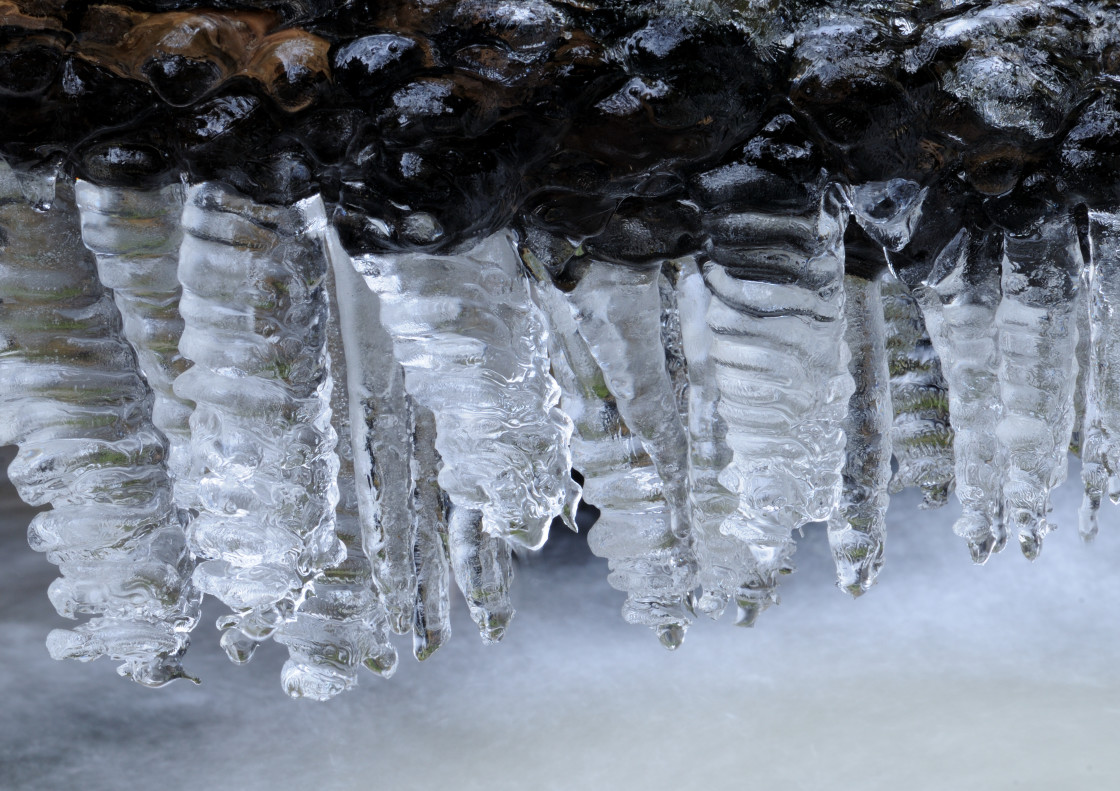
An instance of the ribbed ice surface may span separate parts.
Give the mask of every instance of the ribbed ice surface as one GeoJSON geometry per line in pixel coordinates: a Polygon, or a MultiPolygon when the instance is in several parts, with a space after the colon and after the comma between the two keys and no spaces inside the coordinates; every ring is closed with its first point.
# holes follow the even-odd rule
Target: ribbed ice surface
{"type": "MultiPolygon", "coordinates": [[[[346,560],[326,572],[315,582],[312,592],[296,613],[294,620],[285,623],[276,634],[276,641],[287,645],[290,656],[282,672],[283,686],[290,696],[326,700],[357,685],[359,672],[364,667],[384,677],[390,677],[396,669],[397,655],[389,636],[387,615],[372,578],[371,565],[363,549],[363,533],[355,478],[354,455],[351,437],[348,392],[343,381],[336,381],[330,396],[332,424],[338,437],[337,453],[339,460],[338,483],[339,497],[335,513],[335,530],[346,548],[346,560]]],[[[327,347],[334,375],[340,380],[345,380],[343,340],[335,295],[338,286],[328,270],[326,288],[330,301],[327,347]]]]}
{"type": "Polygon", "coordinates": [[[886,333],[879,280],[845,276],[845,339],[851,355],[849,369],[855,384],[844,423],[846,445],[842,492],[839,507],[828,519],[828,535],[837,569],[839,587],[856,597],[866,592],[874,582],[883,563],[886,534],[886,512],[889,500],[887,490],[891,472],[892,424],[891,390],[886,345],[886,333]]]}
{"type": "Polygon", "coordinates": [[[995,435],[1002,411],[998,378],[999,355],[996,311],[1000,302],[1000,262],[1003,250],[997,236],[962,229],[940,254],[928,284],[916,291],[935,350],[943,363],[943,373],[949,387],[949,415],[954,434],[955,487],[964,512],[954,525],[954,531],[968,542],[973,559],[980,564],[1004,545],[1007,537],[1002,526],[1002,492],[1006,463],[995,435]]]}
{"type": "Polygon", "coordinates": [[[1085,496],[1080,515],[1082,535],[1091,536],[1097,532],[1097,513],[1105,492],[1115,502],[1120,501],[1120,316],[1120,213],[1090,212],[1091,259],[1088,282],[1090,291],[1089,304],[1090,346],[1085,398],[1085,419],[1082,442],[1082,474],[1085,496]]]}
{"type": "Polygon", "coordinates": [[[954,482],[953,437],[949,414],[949,393],[940,361],[931,341],[918,303],[901,282],[889,275],[882,282],[882,297],[890,378],[890,392],[893,411],[892,448],[898,467],[891,480],[890,493],[896,493],[908,486],[918,487],[923,491],[923,508],[940,507],[946,503],[954,482]]]}
{"type": "Polygon", "coordinates": [[[439,483],[456,506],[482,511],[485,531],[528,548],[538,548],[546,540],[551,519],[573,504],[568,445],[572,429],[570,420],[556,407],[560,390],[549,373],[544,322],[529,295],[529,285],[509,233],[500,231],[458,255],[365,255],[355,258],[355,266],[381,300],[381,321],[393,337],[395,354],[406,370],[406,387],[418,403],[433,411],[438,429],[436,444],[443,462],[439,483]]]}
{"type": "Polygon", "coordinates": [[[194,405],[173,394],[172,383],[191,364],[179,353],[179,342],[184,328],[179,309],[181,290],[178,278],[178,257],[182,235],[179,224],[183,205],[183,188],[177,184],[151,190],[99,186],[78,179],[74,189],[80,215],[83,242],[95,255],[101,284],[111,290],[123,318],[123,335],[135,349],[141,371],[155,395],[152,422],[167,437],[169,448],[168,465],[179,507],[193,507],[195,480],[191,472],[189,419],[194,405]]]}
{"type": "Polygon", "coordinates": [[[697,608],[711,618],[720,618],[729,602],[739,598],[739,590],[753,579],[754,559],[747,544],[739,538],[721,533],[723,521],[737,509],[737,497],[719,482],[719,475],[731,460],[731,451],[726,442],[726,426],[718,410],[719,392],[711,351],[714,336],[706,321],[711,295],[694,260],[686,259],[679,262],[675,276],[675,298],[682,354],[686,363],[686,407],[689,449],[688,471],[690,518],[699,571],[697,579],[703,590],[697,608]]]}
{"type": "Polygon", "coordinates": [[[640,439],[631,432],[621,415],[618,402],[606,384],[606,378],[579,330],[566,298],[549,282],[541,282],[535,292],[548,319],[552,368],[561,388],[561,407],[573,420],[574,430],[571,441],[573,464],[584,475],[583,498],[601,511],[587,538],[593,553],[608,560],[611,586],[628,594],[622,613],[626,622],[655,628],[661,643],[672,650],[679,646],[692,619],[690,597],[695,584],[695,567],[689,542],[674,535],[660,475],[640,439]]]}
{"type": "Polygon", "coordinates": [[[1047,521],[1050,491],[1064,481],[1074,419],[1073,398],[1077,373],[1076,350],[1077,343],[1076,310],[1082,260],[1075,225],[1066,218],[1049,220],[1030,236],[1005,236],[1002,282],[1003,297],[996,315],[1000,350],[999,382],[1003,410],[996,432],[1008,465],[1003,491],[1006,530],[1016,532],[1023,554],[1032,559],[1038,555],[1043,537],[1055,527],[1047,521]]]}
{"type": "Polygon", "coordinates": [[[709,262],[703,272],[713,298],[706,318],[714,335],[711,352],[720,394],[719,413],[727,425],[726,441],[732,452],[731,464],[720,474],[720,482],[738,496],[738,510],[724,521],[722,531],[748,542],[756,560],[755,579],[740,592],[747,619],[776,600],[777,576],[787,570],[794,548],[792,531],[809,522],[827,519],[839,501],[845,442],[841,426],[853,385],[848,369],[849,356],[844,340],[843,241],[846,213],[833,189],[823,193],[818,207],[805,214],[732,213],[720,218],[725,246],[735,243],[740,261],[750,261],[749,274],[739,278],[723,265],[709,262]]]}
{"type": "Polygon", "coordinates": [[[145,685],[158,686],[185,675],[180,663],[197,619],[201,597],[191,584],[192,564],[166,466],[168,443],[152,424],[153,396],[142,378],[134,352],[122,336],[121,318],[110,294],[101,287],[93,258],[83,246],[71,182],[56,178],[53,170],[18,175],[0,162],[0,406],[0,444],[18,444],[20,449],[8,475],[28,504],[54,506],[34,519],[29,529],[30,544],[59,566],[62,576],[51,585],[49,595],[58,612],[65,617],[95,616],[72,630],[53,630],[46,641],[52,657],[88,661],[105,655],[122,662],[117,671],[145,685]]]}
{"type": "Polygon", "coordinates": [[[202,183],[188,190],[183,216],[184,237],[180,251],[181,311],[186,324],[179,349],[195,365],[175,380],[175,395],[197,404],[191,419],[193,463],[199,475],[199,513],[189,528],[190,545],[201,561],[194,575],[197,586],[228,604],[234,614],[219,620],[223,647],[234,662],[248,661],[256,645],[289,620],[316,578],[345,559],[345,550],[335,533],[338,460],[329,400],[332,386],[327,341],[326,261],[321,240],[325,215],[317,197],[288,207],[261,204],[216,183],[202,183]]]}

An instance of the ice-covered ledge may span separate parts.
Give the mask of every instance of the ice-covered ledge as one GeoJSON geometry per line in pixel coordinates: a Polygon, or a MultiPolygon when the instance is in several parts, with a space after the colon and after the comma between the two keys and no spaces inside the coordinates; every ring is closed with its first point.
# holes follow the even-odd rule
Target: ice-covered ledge
{"type": "MultiPolygon", "coordinates": [[[[1056,495],[1054,517],[1062,526],[1035,565],[1009,554],[974,568],[948,527],[958,507],[915,513],[919,495],[908,490],[888,516],[892,552],[877,594],[855,602],[837,594],[829,582],[831,561],[823,531],[813,526],[797,552],[800,572],[786,584],[779,618],[748,634],[732,629],[696,629],[680,652],[666,653],[641,630],[617,629],[619,594],[606,586],[604,562],[589,555],[581,539],[557,534],[536,563],[519,567],[521,622],[498,649],[467,639],[453,640],[424,666],[405,662],[391,683],[370,682],[322,707],[277,696],[275,678],[287,655],[278,645],[261,648],[258,672],[230,665],[214,641],[200,641],[191,651],[203,686],[174,685],[157,693],[121,682],[98,666],[53,663],[41,645],[44,633],[60,621],[39,591],[53,577],[53,568],[24,545],[23,528],[30,514],[5,485],[0,502],[0,695],[0,786],[9,791],[80,787],[85,791],[117,791],[121,788],[351,789],[436,787],[503,791],[593,789],[861,788],[870,791],[1027,788],[1109,789],[1120,783],[1120,761],[1113,742],[1120,714],[1115,604],[1120,598],[1120,579],[1113,573],[1120,551],[1120,523],[1109,513],[1094,547],[1081,546],[1074,527],[1079,494],[1073,481],[1056,495]]],[[[451,625],[464,634],[475,629],[464,606],[455,604],[451,625]]]]}

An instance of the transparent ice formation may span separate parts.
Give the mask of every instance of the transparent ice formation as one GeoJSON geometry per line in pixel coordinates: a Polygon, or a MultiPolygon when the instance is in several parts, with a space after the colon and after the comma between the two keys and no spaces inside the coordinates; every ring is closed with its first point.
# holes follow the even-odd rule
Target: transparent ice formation
{"type": "Polygon", "coordinates": [[[59,567],[61,574],[48,591],[56,610],[66,618],[93,617],[73,629],[55,629],[46,640],[51,656],[89,661],[104,655],[121,662],[117,672],[152,687],[185,676],[181,661],[197,618],[201,597],[190,581],[193,564],[183,531],[183,518],[174,501],[167,465],[168,442],[152,423],[153,396],[140,372],[135,352],[122,335],[122,320],[111,294],[100,285],[94,260],[82,245],[72,182],[58,177],[53,166],[21,174],[0,161],[0,403],[4,404],[0,442],[21,447],[7,474],[26,503],[53,507],[31,521],[29,542],[59,567]]]}
{"type": "Polygon", "coordinates": [[[723,533],[747,541],[754,558],[753,580],[739,591],[746,621],[776,600],[777,576],[790,570],[794,545],[791,532],[810,522],[826,520],[839,502],[845,444],[842,423],[853,387],[844,335],[843,245],[846,210],[835,190],[828,188],[807,214],[732,213],[720,219],[743,258],[754,259],[750,277],[735,277],[723,264],[708,263],[703,274],[713,296],[706,318],[714,337],[710,348],[720,395],[718,410],[727,427],[726,441],[733,455],[718,481],[738,496],[738,509],[720,526],[723,533]]]}
{"type": "Polygon", "coordinates": [[[154,393],[153,424],[168,438],[169,452],[167,462],[179,507],[193,507],[195,478],[191,469],[189,419],[194,405],[176,396],[171,387],[175,379],[191,364],[178,351],[184,324],[178,308],[181,289],[178,277],[179,246],[183,237],[179,226],[183,205],[183,189],[179,183],[156,189],[134,189],[96,185],[78,179],[74,189],[80,216],[83,242],[96,256],[99,277],[106,288],[110,288],[123,318],[123,334],[136,351],[140,370],[154,393]]]}
{"type": "Polygon", "coordinates": [[[416,402],[433,413],[437,424],[436,445],[443,463],[439,483],[457,507],[482,511],[484,531],[530,549],[539,548],[547,538],[551,519],[575,505],[568,447],[572,421],[557,408],[559,389],[548,370],[545,328],[538,307],[530,300],[529,285],[509,232],[502,231],[482,240],[464,253],[438,256],[423,253],[355,256],[354,263],[371,289],[381,297],[381,321],[393,338],[395,354],[406,371],[406,387],[416,402]]]}
{"type": "Polygon", "coordinates": [[[31,524],[30,542],[62,570],[49,595],[61,614],[93,619],[47,640],[54,656],[117,657],[124,673],[153,686],[177,677],[203,590],[225,601],[222,646],[241,663],[270,635],[289,649],[282,682],[291,695],[324,700],[352,687],[367,669],[387,677],[397,661],[390,633],[411,636],[415,656],[427,658],[449,638],[453,579],[485,643],[501,641],[513,618],[513,551],[540,549],[556,516],[573,526],[581,488],[601,513],[588,538],[624,597],[623,615],[676,649],[699,612],[716,620],[734,602],[739,625],[752,625],[792,566],[795,529],[824,521],[842,589],[859,596],[875,581],[883,560],[886,493],[917,486],[931,508],[955,493],[963,509],[955,528],[981,563],[1013,536],[1032,559],[1050,529],[1048,495],[1065,478],[1068,449],[1082,456],[1082,536],[1095,536],[1103,496],[1120,502],[1120,275],[1120,82],[1120,17],[1112,0],[773,3],[394,0],[390,3],[331,2],[102,5],[7,0],[0,7],[0,436],[21,446],[10,475],[27,502],[54,506],[31,524]]]}
{"type": "Polygon", "coordinates": [[[191,186],[186,196],[179,270],[183,293],[180,305],[185,324],[179,350],[195,364],[174,382],[177,396],[197,404],[191,419],[193,466],[199,473],[198,516],[190,523],[190,547],[201,558],[193,578],[200,589],[221,599],[234,612],[219,619],[223,647],[234,662],[249,661],[257,645],[290,620],[318,577],[345,559],[345,549],[335,533],[335,507],[338,500],[336,433],[331,424],[331,381],[327,337],[328,304],[324,287],[326,260],[321,239],[325,217],[318,197],[290,206],[264,205],[214,182],[191,186]]]}
{"type": "Polygon", "coordinates": [[[336,287],[336,303],[345,364],[345,377],[336,377],[335,387],[345,386],[348,396],[350,440],[358,510],[361,521],[363,550],[372,566],[372,578],[387,611],[390,628],[397,634],[411,633],[416,597],[416,570],[412,554],[415,542],[412,509],[412,419],[402,368],[393,355],[392,340],[381,325],[379,301],[356,272],[333,232],[325,240],[336,287]]]}
{"type": "Polygon", "coordinates": [[[688,471],[690,516],[699,569],[698,580],[702,590],[697,609],[710,617],[719,618],[730,601],[739,601],[741,587],[747,588],[742,595],[745,608],[743,620],[749,621],[753,605],[748,585],[753,581],[754,560],[748,545],[738,537],[726,535],[721,531],[722,524],[737,508],[738,498],[719,481],[720,472],[731,462],[731,451],[726,442],[726,426],[718,408],[719,392],[711,351],[714,335],[706,320],[712,298],[695,260],[687,259],[679,261],[674,274],[677,317],[687,374],[686,407],[689,449],[688,471]]]}
{"type": "Polygon", "coordinates": [[[1000,359],[998,375],[1003,412],[996,431],[1002,457],[1006,458],[1007,474],[1003,488],[1003,513],[1007,532],[1015,532],[1024,555],[1033,560],[1039,553],[1043,537],[1054,528],[1047,520],[1050,491],[1065,480],[1074,416],[1073,401],[1077,372],[1077,299],[1082,261],[1075,227],[1069,220],[1051,220],[1030,236],[1005,235],[1002,280],[1003,296],[996,314],[1000,359]]]}
{"type": "Polygon", "coordinates": [[[828,536],[837,568],[839,587],[856,597],[865,593],[874,582],[883,563],[890,473],[892,416],[890,379],[886,347],[886,334],[879,280],[845,276],[845,338],[851,357],[848,367],[856,387],[848,402],[848,413],[843,425],[846,443],[840,503],[828,518],[828,536]]]}
{"type": "Polygon", "coordinates": [[[601,511],[587,539],[594,553],[609,560],[611,586],[628,594],[622,613],[627,622],[654,628],[665,647],[678,648],[692,619],[690,598],[695,582],[695,567],[688,541],[675,535],[662,479],[639,437],[632,434],[620,412],[619,404],[579,327],[566,297],[546,277],[539,265],[535,293],[549,322],[552,368],[561,388],[561,408],[573,419],[572,461],[584,476],[583,498],[601,511]]]}
{"type": "Polygon", "coordinates": [[[1116,315],[1120,301],[1120,213],[1090,211],[1091,264],[1086,284],[1089,290],[1089,366],[1086,379],[1085,412],[1082,442],[1082,476],[1086,496],[1080,514],[1081,534],[1092,537],[1098,531],[1097,516],[1102,498],[1106,494],[1115,502],[1120,500],[1120,327],[1116,315]]]}
{"type": "Polygon", "coordinates": [[[946,503],[954,481],[953,436],[949,414],[949,392],[939,359],[930,339],[919,303],[896,278],[888,275],[881,284],[890,377],[890,394],[893,413],[892,448],[898,467],[891,480],[890,491],[896,493],[907,487],[918,487],[922,490],[924,508],[940,507],[946,503]]]}
{"type": "MultiPolygon", "coordinates": [[[[347,387],[341,382],[332,387],[330,401],[332,424],[338,438],[338,501],[335,512],[335,530],[346,549],[346,559],[317,579],[312,592],[291,620],[281,626],[274,639],[288,647],[290,656],[282,671],[282,685],[290,696],[326,700],[357,685],[359,672],[363,667],[384,677],[390,677],[396,669],[397,653],[389,637],[387,614],[373,581],[371,565],[363,549],[363,534],[356,483],[347,387]]],[[[330,318],[327,334],[327,349],[336,375],[343,369],[345,357],[336,297],[337,284],[328,269],[325,286],[330,302],[330,318]]]]}
{"type": "Polygon", "coordinates": [[[955,487],[964,512],[954,526],[954,531],[967,541],[974,561],[982,563],[1005,544],[1007,537],[1002,524],[1002,492],[1006,461],[995,435],[1002,413],[998,376],[999,354],[996,314],[1000,301],[1000,264],[1002,257],[1002,238],[962,229],[941,253],[927,284],[917,289],[917,295],[949,388],[949,415],[954,434],[955,487]]]}

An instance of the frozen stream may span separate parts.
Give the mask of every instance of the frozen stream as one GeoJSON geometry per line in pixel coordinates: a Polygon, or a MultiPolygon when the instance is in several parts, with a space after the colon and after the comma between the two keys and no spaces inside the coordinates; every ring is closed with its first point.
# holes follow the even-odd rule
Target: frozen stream
{"type": "Polygon", "coordinates": [[[950,528],[959,506],[919,513],[915,489],[896,497],[888,516],[888,561],[875,589],[857,602],[837,591],[824,529],[813,525],[794,556],[800,571],[782,584],[783,603],[752,631],[698,621],[679,651],[669,654],[646,629],[624,626],[617,614],[623,595],[606,586],[606,562],[590,555],[583,540],[558,529],[540,557],[518,565],[514,594],[518,614],[501,646],[483,647],[459,597],[455,597],[454,639],[422,666],[401,641],[401,668],[388,683],[366,674],[359,689],[325,704],[290,700],[277,683],[284,647],[265,644],[248,669],[229,664],[211,626],[221,606],[211,600],[185,665],[205,682],[198,688],[182,682],[154,691],[119,679],[108,661],[88,665],[50,660],[42,641],[59,624],[45,593],[57,571],[25,544],[29,513],[5,483],[0,506],[0,790],[118,791],[122,789],[517,789],[891,789],[1116,789],[1120,783],[1120,690],[1117,606],[1120,601],[1120,511],[1106,504],[1096,545],[1083,547],[1077,535],[1078,474],[1072,462],[1070,480],[1054,495],[1054,521],[1061,526],[1033,566],[1011,550],[976,568],[950,528]]]}

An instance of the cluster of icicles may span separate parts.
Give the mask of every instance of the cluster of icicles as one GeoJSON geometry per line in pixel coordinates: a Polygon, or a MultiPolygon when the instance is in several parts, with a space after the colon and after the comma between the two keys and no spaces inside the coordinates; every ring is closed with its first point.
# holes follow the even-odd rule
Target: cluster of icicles
{"type": "Polygon", "coordinates": [[[90,620],[47,637],[53,657],[118,660],[122,674],[153,687],[187,675],[182,663],[204,594],[222,601],[221,646],[239,664],[271,637],[289,649],[282,685],[291,696],[326,699],[355,685],[364,668],[387,677],[397,664],[392,634],[410,634],[420,660],[447,641],[453,578],[485,642],[500,641],[513,617],[511,552],[540,549],[556,517],[573,527],[581,498],[601,511],[588,539],[626,599],[622,614],[676,649],[698,613],[717,619],[733,604],[744,626],[777,600],[778,579],[792,570],[795,530],[825,521],[840,588],[857,597],[873,584],[883,562],[888,492],[919,486],[931,508],[956,495],[964,510],[954,528],[980,563],[1014,538],[1032,559],[1050,530],[1048,493],[1064,479],[1069,448],[1081,454],[1085,493],[1080,532],[1093,536],[1102,497],[1120,492],[1120,112],[1120,18],[1114,2],[737,3],[508,0],[268,3],[296,17],[222,1],[216,11],[163,0],[119,6],[0,0],[0,443],[20,446],[8,475],[25,501],[46,509],[29,526],[30,542],[62,570],[48,593],[60,615],[90,620]]]}
{"type": "Polygon", "coordinates": [[[62,569],[49,594],[61,615],[97,617],[47,638],[53,657],[121,659],[121,673],[153,686],[184,675],[181,662],[205,592],[232,610],[219,621],[224,649],[238,663],[270,636],[289,647],[282,683],[289,694],[323,699],[353,686],[361,667],[389,676],[397,663],[389,632],[412,633],[417,657],[426,658],[449,636],[449,577],[454,577],[486,642],[500,640],[510,620],[511,548],[538,549],[557,515],[571,526],[580,491],[570,478],[571,463],[584,475],[583,496],[602,511],[589,541],[611,563],[611,584],[627,593],[625,618],[654,628],[666,647],[677,647],[696,610],[717,618],[732,600],[744,625],[776,599],[777,577],[792,570],[793,530],[826,520],[841,588],[857,596],[872,584],[883,561],[887,490],[920,485],[930,506],[941,505],[954,485],[965,511],[956,528],[981,562],[1013,533],[1031,558],[1047,530],[1048,492],[1064,478],[1072,431],[1077,428],[1087,490],[1081,530],[1092,536],[1103,489],[1120,492],[1120,332],[1110,313],[1119,294],[1120,217],[1092,215],[1092,264],[1086,267],[1073,225],[1060,223],[1038,238],[976,245],[962,232],[940,256],[951,270],[933,286],[907,290],[892,278],[845,277],[843,236],[849,210],[843,190],[829,189],[809,218],[746,218],[800,235],[787,283],[734,279],[718,265],[689,256],[635,269],[586,257],[575,289],[559,289],[510,231],[492,235],[461,255],[348,256],[340,247],[317,197],[286,208],[260,204],[215,183],[146,190],[108,188],[0,166],[3,440],[21,446],[9,475],[27,502],[53,505],[30,525],[30,541],[62,569]]]}

